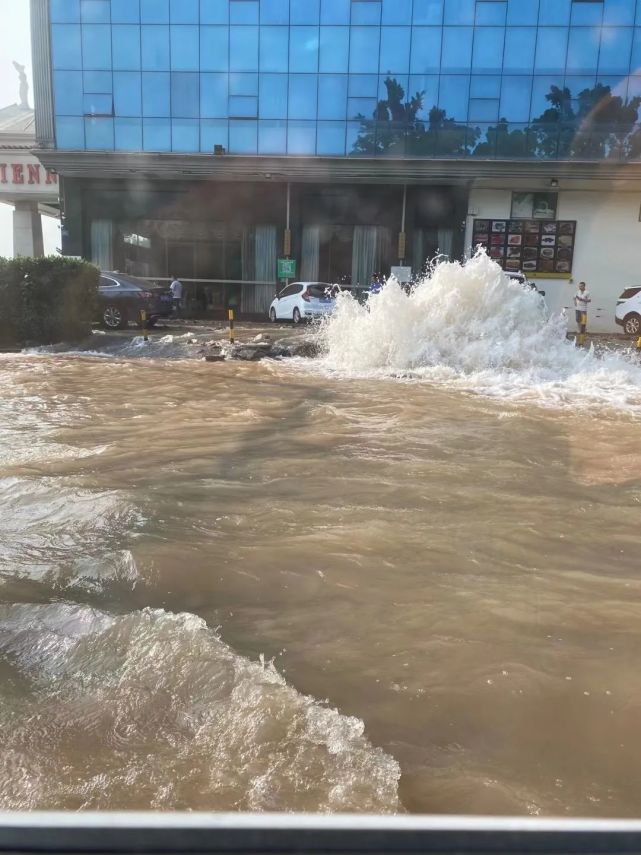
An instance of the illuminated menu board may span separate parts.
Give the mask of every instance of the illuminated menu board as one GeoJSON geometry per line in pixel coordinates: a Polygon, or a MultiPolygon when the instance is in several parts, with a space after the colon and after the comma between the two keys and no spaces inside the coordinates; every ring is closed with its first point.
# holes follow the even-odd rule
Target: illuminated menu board
{"type": "Polygon", "coordinates": [[[572,268],[576,230],[576,221],[508,219],[475,219],[473,225],[473,246],[483,245],[491,257],[505,270],[510,272],[521,271],[532,276],[539,276],[543,278],[569,278],[572,268]]]}

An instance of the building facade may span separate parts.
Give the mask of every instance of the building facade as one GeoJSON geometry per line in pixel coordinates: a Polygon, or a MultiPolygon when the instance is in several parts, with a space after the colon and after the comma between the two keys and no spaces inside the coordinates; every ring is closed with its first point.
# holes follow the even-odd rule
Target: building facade
{"type": "Polygon", "coordinates": [[[176,274],[186,281],[193,306],[207,315],[233,303],[249,314],[264,312],[275,290],[278,257],[294,256],[300,278],[366,285],[371,277],[401,263],[418,274],[436,252],[459,258],[480,242],[506,270],[522,269],[544,282],[553,307],[567,303],[574,277],[588,278],[606,317],[613,294],[631,275],[641,202],[641,0],[31,0],[39,157],[61,175],[64,208],[63,249],[101,264],[158,280],[176,274]],[[594,251],[596,234],[623,220],[626,226],[606,238],[613,257],[594,251]],[[637,213],[628,225],[624,210],[637,213]]]}

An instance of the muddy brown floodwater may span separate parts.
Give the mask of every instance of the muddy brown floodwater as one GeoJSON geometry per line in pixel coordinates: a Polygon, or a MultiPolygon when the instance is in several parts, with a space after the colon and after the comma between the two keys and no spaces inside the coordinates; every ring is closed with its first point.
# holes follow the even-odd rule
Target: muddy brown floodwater
{"type": "Polygon", "coordinates": [[[0,357],[0,730],[0,808],[163,808],[637,816],[641,781],[641,579],[641,455],[638,422],[626,416],[577,414],[497,401],[419,383],[379,379],[333,379],[305,363],[211,364],[184,360],[25,354],[0,357]]]}

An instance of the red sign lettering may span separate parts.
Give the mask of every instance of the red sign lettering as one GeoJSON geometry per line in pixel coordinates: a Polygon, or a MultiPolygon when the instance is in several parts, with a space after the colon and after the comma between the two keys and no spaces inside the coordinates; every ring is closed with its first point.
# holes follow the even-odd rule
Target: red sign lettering
{"type": "Polygon", "coordinates": [[[7,174],[7,163],[0,163],[0,183],[4,184],[8,183],[7,174]]]}
{"type": "Polygon", "coordinates": [[[17,164],[12,164],[12,184],[25,184],[24,175],[23,164],[19,163],[17,164]]]}
{"type": "Polygon", "coordinates": [[[40,184],[40,164],[34,164],[28,163],[28,184],[40,184]]]}
{"type": "Polygon", "coordinates": [[[46,172],[46,184],[57,184],[58,182],[57,174],[51,170],[47,169],[46,172]]]}

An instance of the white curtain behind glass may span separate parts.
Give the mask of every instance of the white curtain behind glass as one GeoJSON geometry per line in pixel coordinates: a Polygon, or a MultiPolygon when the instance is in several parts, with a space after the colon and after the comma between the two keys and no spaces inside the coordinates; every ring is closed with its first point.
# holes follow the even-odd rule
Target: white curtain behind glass
{"type": "Polygon", "coordinates": [[[319,275],[319,267],[320,245],[321,227],[317,225],[305,225],[303,228],[302,243],[301,279],[309,282],[318,281],[319,275]]]}
{"type": "Polygon", "coordinates": [[[451,259],[453,239],[453,229],[444,229],[438,228],[438,250],[441,255],[444,255],[451,259]]]}
{"type": "Polygon", "coordinates": [[[109,271],[113,269],[113,224],[111,220],[94,220],[91,224],[91,262],[102,270],[109,271]]]}
{"type": "Polygon", "coordinates": [[[255,229],[255,272],[256,280],[275,283],[277,272],[277,230],[275,225],[258,225],[255,229]]]}
{"type": "Polygon", "coordinates": [[[368,286],[373,275],[376,271],[377,231],[377,226],[355,226],[354,231],[352,250],[352,285],[368,286]]]}

